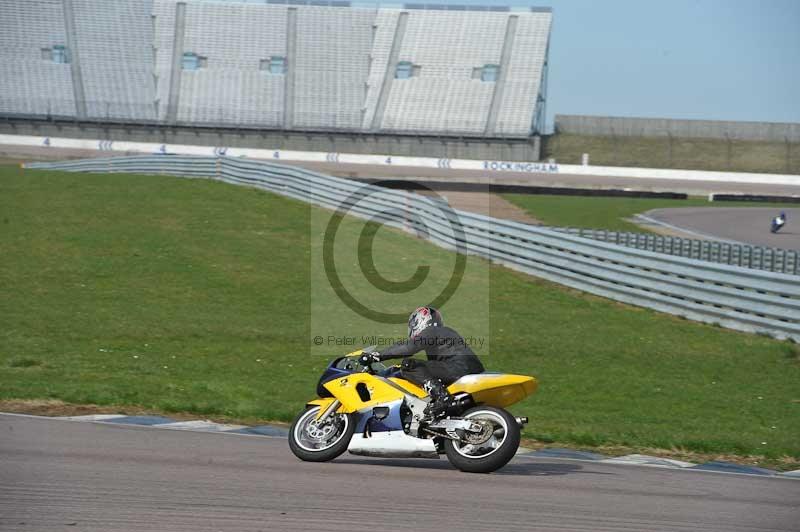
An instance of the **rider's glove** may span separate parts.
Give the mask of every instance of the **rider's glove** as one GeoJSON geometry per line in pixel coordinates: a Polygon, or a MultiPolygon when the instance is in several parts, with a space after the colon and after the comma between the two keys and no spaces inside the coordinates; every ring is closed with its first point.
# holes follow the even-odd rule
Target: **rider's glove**
{"type": "Polygon", "coordinates": [[[407,371],[412,370],[417,367],[417,359],[409,357],[403,359],[401,363],[401,367],[402,369],[407,371]]]}
{"type": "Polygon", "coordinates": [[[364,366],[368,366],[375,362],[380,362],[380,355],[376,352],[363,352],[359,359],[360,364],[364,366]]]}

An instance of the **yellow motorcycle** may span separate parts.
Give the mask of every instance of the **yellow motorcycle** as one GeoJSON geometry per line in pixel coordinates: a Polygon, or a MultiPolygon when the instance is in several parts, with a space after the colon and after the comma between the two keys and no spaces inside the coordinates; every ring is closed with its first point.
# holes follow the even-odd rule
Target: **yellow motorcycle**
{"type": "Polygon", "coordinates": [[[401,458],[438,458],[443,453],[456,468],[466,472],[487,473],[497,470],[509,462],[519,448],[521,427],[528,421],[526,417],[514,417],[504,408],[520,401],[537,390],[537,380],[532,376],[492,373],[466,375],[447,387],[451,397],[444,417],[430,419],[424,412],[430,400],[424,389],[401,377],[400,365],[387,367],[378,362],[363,366],[359,360],[360,354],[374,350],[366,348],[336,359],[326,368],[317,385],[318,398],[307,403],[306,408],[294,421],[289,432],[289,447],[300,460],[318,462],[332,460],[346,451],[356,455],[401,458]]]}

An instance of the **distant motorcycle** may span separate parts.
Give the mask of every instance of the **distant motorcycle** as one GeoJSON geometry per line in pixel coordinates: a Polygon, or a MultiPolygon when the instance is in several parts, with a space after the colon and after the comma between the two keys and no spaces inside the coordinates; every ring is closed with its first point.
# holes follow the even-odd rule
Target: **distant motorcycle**
{"type": "Polygon", "coordinates": [[[780,215],[773,218],[771,225],[771,233],[776,233],[782,229],[786,223],[786,216],[785,212],[781,212],[780,215]]]}
{"type": "Polygon", "coordinates": [[[497,373],[484,373],[464,376],[448,387],[452,400],[443,419],[430,419],[423,414],[430,399],[424,390],[402,377],[400,366],[387,367],[377,362],[364,367],[359,360],[361,350],[333,360],[320,379],[317,390],[318,398],[310,401],[294,422],[289,433],[290,450],[301,460],[315,462],[332,460],[346,451],[358,455],[400,458],[421,457],[437,458],[443,453],[455,467],[465,472],[488,473],[503,467],[519,449],[521,426],[527,422],[527,417],[513,417],[505,408],[520,401],[537,389],[535,377],[497,373]]]}

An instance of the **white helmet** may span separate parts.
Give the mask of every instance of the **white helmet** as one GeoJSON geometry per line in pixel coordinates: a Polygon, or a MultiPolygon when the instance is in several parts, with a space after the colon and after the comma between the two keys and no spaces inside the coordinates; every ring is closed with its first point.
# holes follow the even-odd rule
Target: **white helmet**
{"type": "Polygon", "coordinates": [[[408,322],[408,333],[410,338],[416,337],[418,335],[427,328],[434,326],[443,326],[443,321],[441,313],[436,309],[432,307],[418,307],[410,316],[408,322]]]}

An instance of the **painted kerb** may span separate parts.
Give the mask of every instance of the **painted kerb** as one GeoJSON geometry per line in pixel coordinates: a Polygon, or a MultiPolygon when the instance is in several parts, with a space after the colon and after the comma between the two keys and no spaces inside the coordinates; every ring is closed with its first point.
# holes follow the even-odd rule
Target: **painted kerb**
{"type": "MultiPolygon", "coordinates": [[[[349,212],[364,219],[392,210],[392,215],[384,218],[386,224],[416,234],[424,223],[429,241],[448,249],[461,248],[513,269],[603,297],[737,330],[766,333],[778,338],[790,338],[800,341],[800,280],[796,276],[702,261],[623,246],[548,229],[457,210],[464,228],[464,242],[457,242],[448,233],[434,201],[418,195],[409,201],[410,192],[382,189],[375,197],[376,206],[358,204],[349,212]]],[[[123,172],[145,174],[163,174],[214,179],[259,188],[328,208],[338,208],[362,184],[293,167],[238,158],[153,155],[31,164],[26,168],[49,169],[82,172],[123,172]]]]}

